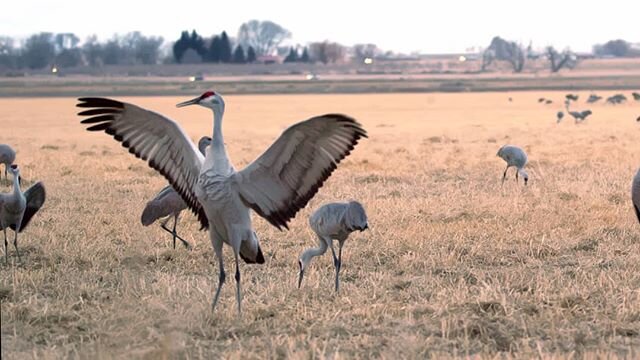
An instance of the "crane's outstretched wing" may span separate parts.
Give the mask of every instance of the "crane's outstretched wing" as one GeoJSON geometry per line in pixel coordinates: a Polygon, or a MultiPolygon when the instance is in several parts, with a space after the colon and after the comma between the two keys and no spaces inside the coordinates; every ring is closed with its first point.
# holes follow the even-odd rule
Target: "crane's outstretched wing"
{"type": "Polygon", "coordinates": [[[198,218],[203,229],[208,228],[208,221],[203,209],[195,195],[195,187],[204,158],[183,130],[176,122],[156,113],[131,104],[105,98],[79,98],[78,108],[91,108],[77,114],[81,116],[92,116],[80,122],[84,124],[93,124],[86,130],[91,131],[103,131],[112,136],[137,157],[148,161],[149,166],[161,173],[179,194],[191,210],[198,218]]]}
{"type": "Polygon", "coordinates": [[[286,129],[273,145],[252,163],[233,176],[233,185],[245,203],[279,230],[283,227],[288,229],[287,223],[300,209],[304,208],[310,199],[314,196],[342,159],[347,156],[362,137],[367,137],[366,131],[352,118],[338,114],[327,114],[298,123],[286,129]]]}
{"type": "MultiPolygon", "coordinates": [[[[24,231],[31,219],[39,210],[43,205],[45,201],[46,197],[45,187],[42,182],[37,182],[37,183],[28,188],[24,193],[26,200],[26,206],[24,214],[22,220],[19,232],[24,231]]],[[[12,225],[9,227],[15,231],[15,225],[12,225]]]]}

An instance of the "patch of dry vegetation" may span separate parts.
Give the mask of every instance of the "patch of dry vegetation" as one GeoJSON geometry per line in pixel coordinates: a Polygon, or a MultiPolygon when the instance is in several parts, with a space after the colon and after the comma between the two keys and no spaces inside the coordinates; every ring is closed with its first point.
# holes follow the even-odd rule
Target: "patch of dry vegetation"
{"type": "MultiPolygon", "coordinates": [[[[170,249],[170,239],[159,227],[143,228],[138,220],[144,204],[165,182],[105,135],[85,133],[75,114],[74,99],[0,99],[0,142],[14,144],[25,180],[44,180],[49,200],[20,238],[24,262],[16,265],[13,248],[9,267],[0,262],[0,289],[3,359],[20,359],[40,357],[123,358],[253,358],[438,357],[506,354],[513,357],[640,356],[640,229],[628,198],[631,177],[640,163],[636,106],[591,106],[594,114],[585,124],[555,123],[555,108],[536,104],[540,95],[562,102],[562,93],[524,93],[285,96],[229,96],[224,130],[229,151],[238,168],[253,160],[288,124],[324,112],[343,112],[358,118],[371,134],[339,168],[305,210],[292,223],[290,232],[279,232],[257,216],[254,223],[267,258],[264,266],[243,266],[244,315],[236,317],[233,279],[224,286],[218,311],[211,315],[210,304],[217,279],[212,248],[192,216],[183,217],[182,237],[196,245],[192,252],[170,249]],[[372,230],[355,234],[345,245],[341,293],[332,292],[333,268],[329,254],[313,262],[301,290],[296,288],[298,254],[316,242],[306,224],[308,213],[326,201],[359,199],[368,210],[372,230]],[[521,145],[529,152],[530,187],[516,186],[511,174],[504,187],[499,186],[504,165],[495,153],[504,142],[521,145]]],[[[177,98],[125,98],[180,120],[193,139],[211,131],[210,114],[202,109],[175,110],[177,98]]],[[[227,247],[226,265],[233,263],[227,247]]]]}

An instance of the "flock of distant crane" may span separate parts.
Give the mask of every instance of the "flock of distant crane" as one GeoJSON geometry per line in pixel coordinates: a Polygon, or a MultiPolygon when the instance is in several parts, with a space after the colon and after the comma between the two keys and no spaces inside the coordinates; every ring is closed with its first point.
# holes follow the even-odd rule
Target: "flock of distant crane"
{"type": "MultiPolygon", "coordinates": [[[[577,102],[579,98],[579,95],[573,94],[566,94],[564,103],[566,112],[569,115],[574,118],[575,124],[578,124],[586,120],[592,114],[592,110],[574,111],[569,110],[572,101],[577,102]]],[[[609,97],[605,100],[605,103],[613,105],[621,104],[627,101],[627,97],[623,94],[616,94],[609,97]]],[[[592,93],[585,102],[589,104],[594,104],[603,99],[603,97],[592,93]]],[[[544,97],[540,97],[537,103],[543,103],[547,105],[553,104],[553,100],[544,97]]],[[[556,122],[559,123],[563,120],[565,113],[561,110],[556,113],[556,122]]],[[[634,92],[631,94],[635,101],[640,101],[640,93],[634,92]]],[[[640,115],[635,120],[640,122],[640,115]]],[[[509,102],[513,102],[513,98],[509,98],[509,102]]]]}
{"type": "MultiPolygon", "coordinates": [[[[222,257],[223,244],[229,245],[234,253],[237,309],[241,314],[241,298],[239,258],[250,264],[266,262],[251,222],[250,209],[279,229],[288,229],[288,223],[313,197],[339,164],[367,134],[359,123],[346,115],[328,114],[314,117],[291,126],[256,160],[240,171],[236,171],[227,155],[222,130],[225,102],[219,93],[208,91],[198,97],[178,104],[178,107],[198,105],[213,111],[213,137],[201,137],[196,147],[178,123],[159,114],[132,104],[105,98],[80,98],[77,107],[86,108],[77,115],[87,117],[80,122],[89,126],[86,130],[105,132],[165,177],[169,184],[147,203],[142,213],[141,222],[145,227],[161,219],[161,228],[173,235],[173,249],[179,239],[188,250],[192,246],[178,234],[176,228],[182,210],[189,209],[197,216],[202,229],[207,229],[219,266],[218,285],[212,301],[212,310],[216,307],[226,276],[222,257]],[[173,218],[172,230],[166,224],[173,218]]],[[[318,238],[318,247],[305,250],[299,257],[298,287],[311,260],[331,249],[335,270],[335,290],[339,291],[339,277],[342,261],[342,247],[351,232],[368,230],[369,224],[364,207],[357,201],[326,203],[310,216],[308,223],[318,238]],[[339,244],[337,256],[333,244],[335,239],[339,244]]],[[[0,144],[0,164],[5,164],[5,179],[10,172],[13,177],[13,192],[0,194],[0,227],[4,232],[5,263],[9,263],[7,229],[14,230],[14,246],[20,262],[17,238],[45,202],[45,186],[39,181],[22,193],[15,151],[7,145],[0,144]]],[[[502,179],[503,185],[509,168],[514,166],[516,183],[522,176],[525,187],[530,177],[525,169],[528,159],[524,150],[515,145],[503,145],[496,154],[507,163],[502,179]]],[[[569,111],[570,102],[579,100],[577,95],[566,94],[565,108],[578,124],[591,114],[591,110],[569,111]]],[[[640,169],[632,182],[632,202],[640,222],[640,169]]],[[[624,95],[618,94],[606,100],[615,104],[626,101],[624,95]]],[[[586,102],[595,103],[603,98],[592,94],[586,102]]],[[[538,102],[552,104],[552,100],[540,98],[538,102]]],[[[634,100],[640,101],[640,94],[633,93],[634,100]]],[[[558,114],[558,123],[564,115],[561,110],[558,114]]]]}

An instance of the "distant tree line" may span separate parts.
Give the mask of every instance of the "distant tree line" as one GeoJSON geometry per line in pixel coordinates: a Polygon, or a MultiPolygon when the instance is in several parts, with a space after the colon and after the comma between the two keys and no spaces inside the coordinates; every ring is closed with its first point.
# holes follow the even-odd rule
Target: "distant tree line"
{"type": "Polygon", "coordinates": [[[49,66],[68,67],[87,65],[91,66],[112,65],[155,64],[161,60],[161,47],[163,43],[163,37],[145,36],[138,32],[132,32],[121,36],[117,35],[104,42],[99,42],[96,36],[91,36],[79,47],[80,40],[74,33],[60,33],[56,34],[47,32],[31,35],[19,47],[12,38],[4,36],[0,38],[0,66],[12,69],[41,69],[49,66]]]}

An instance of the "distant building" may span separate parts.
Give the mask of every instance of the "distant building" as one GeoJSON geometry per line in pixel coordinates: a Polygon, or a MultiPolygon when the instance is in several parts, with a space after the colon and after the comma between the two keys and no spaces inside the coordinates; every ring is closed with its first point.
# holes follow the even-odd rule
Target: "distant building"
{"type": "Polygon", "coordinates": [[[282,64],[284,60],[284,58],[280,56],[274,55],[262,55],[257,57],[256,62],[264,64],[282,64]]]}

